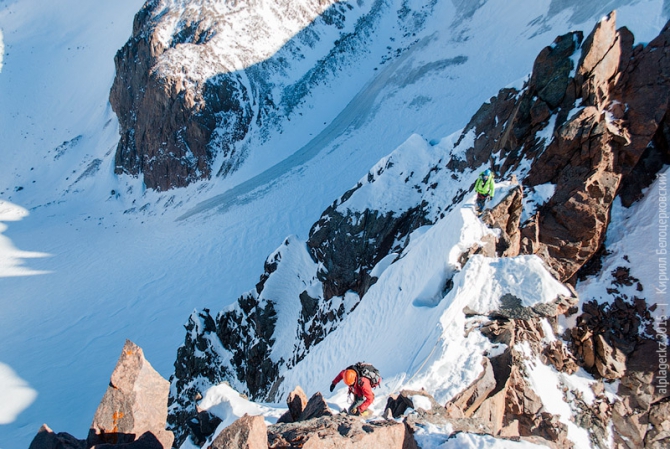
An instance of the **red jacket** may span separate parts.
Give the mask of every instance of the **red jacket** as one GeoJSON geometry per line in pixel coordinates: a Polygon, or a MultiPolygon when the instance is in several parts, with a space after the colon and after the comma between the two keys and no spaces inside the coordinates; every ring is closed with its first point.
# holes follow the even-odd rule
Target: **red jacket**
{"type": "MultiPolygon", "coordinates": [[[[354,394],[355,397],[365,398],[365,400],[358,408],[359,412],[365,412],[372,403],[375,397],[369,379],[363,376],[359,376],[353,386],[349,386],[349,392],[354,394]]],[[[346,369],[340,372],[332,382],[332,384],[336,384],[342,380],[346,369]]]]}

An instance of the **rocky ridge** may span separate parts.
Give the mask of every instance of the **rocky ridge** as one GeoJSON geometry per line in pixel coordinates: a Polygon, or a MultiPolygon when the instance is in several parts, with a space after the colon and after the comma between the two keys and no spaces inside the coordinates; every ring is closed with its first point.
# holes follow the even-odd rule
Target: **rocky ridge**
{"type": "MultiPolygon", "coordinates": [[[[473,248],[462,255],[464,264],[469,255],[486,252],[503,256],[532,253],[542,258],[560,280],[571,284],[600,254],[613,200],[619,195],[626,206],[633,203],[652,179],[648,169],[668,162],[667,123],[670,29],[666,26],[659,36],[646,46],[634,45],[633,35],[624,28],[617,30],[613,12],[585,38],[579,31],[562,36],[539,54],[530,77],[523,90],[504,89],[478,110],[450,150],[408,173],[394,173],[395,161],[404,157],[400,149],[379,163],[360,183],[332,204],[313,227],[306,245],[289,238],[268,260],[257,287],[240,298],[236,306],[213,317],[207,309],[193,314],[189,319],[187,336],[176,361],[169,421],[179,442],[189,434],[183,423],[193,416],[193,398],[198,389],[227,380],[256,399],[275,400],[282,382],[282,371],[294,366],[353,310],[375,280],[374,267],[387,258],[394,261],[407,245],[410,233],[422,225],[434,223],[463,199],[471,186],[453,187],[470,182],[481,166],[491,166],[501,178],[517,177],[522,186],[483,219],[501,235],[487,247],[473,248]],[[282,318],[271,286],[273,277],[298,258],[309,260],[309,270],[300,273],[292,294],[302,310],[296,322],[276,326],[282,318]],[[402,180],[397,186],[409,200],[400,208],[357,209],[351,198],[387,175],[402,180]],[[520,206],[522,196],[551,185],[554,193],[539,207],[520,206]],[[272,353],[277,339],[294,341],[292,352],[279,357],[272,353]]],[[[569,345],[540,343],[535,335],[544,335],[533,319],[578,312],[569,301],[547,310],[501,309],[483,329],[530,343],[531,348],[560,371],[570,371],[582,365],[597,378],[622,379],[619,393],[628,399],[612,403],[602,394],[596,406],[584,403],[583,417],[593,424],[592,440],[602,448],[610,419],[626,438],[616,441],[620,447],[646,438],[646,425],[667,397],[643,395],[643,380],[652,381],[659,363],[641,356],[660,336],[614,331],[612,325],[589,325],[594,316],[586,306],[577,331],[566,337],[569,345]],[[590,346],[601,362],[591,364],[590,346]]],[[[496,421],[488,433],[499,436],[525,432],[529,437],[556,427],[551,417],[544,416],[532,399],[520,397],[510,408],[494,412],[496,421]]],[[[518,374],[507,386],[495,385],[502,398],[524,390],[522,357],[509,355],[518,374]]],[[[624,298],[615,310],[634,314],[641,323],[647,318],[635,299],[624,298]]],[[[481,405],[451,408],[472,414],[493,397],[487,386],[476,398],[484,398],[481,405]]],[[[612,313],[600,317],[611,324],[612,313]]]]}

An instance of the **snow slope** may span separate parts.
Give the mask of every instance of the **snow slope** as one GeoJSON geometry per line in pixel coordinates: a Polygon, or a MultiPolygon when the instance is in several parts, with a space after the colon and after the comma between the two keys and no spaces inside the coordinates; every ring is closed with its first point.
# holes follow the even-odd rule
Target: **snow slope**
{"type": "MultiPolygon", "coordinates": [[[[607,10],[619,6],[618,24],[631,26],[639,42],[658,34],[667,17],[660,0],[610,1],[598,6],[579,6],[570,1],[535,1],[441,2],[416,39],[419,43],[398,58],[380,53],[398,30],[383,28],[376,52],[360,67],[351,67],[341,74],[346,90],[337,83],[320,88],[289,128],[269,139],[232,178],[201,183],[172,193],[145,192],[138,180],[113,176],[114,153],[119,127],[106,99],[114,76],[113,56],[130,35],[133,14],[143,5],[141,0],[120,0],[114,2],[7,0],[0,3],[0,31],[4,48],[0,78],[0,198],[11,216],[3,215],[0,239],[0,340],[0,362],[4,372],[0,392],[0,413],[8,422],[0,425],[0,449],[25,448],[44,421],[54,429],[84,437],[126,337],[139,344],[154,367],[164,376],[169,377],[177,348],[183,339],[183,325],[193,308],[221,309],[255,284],[265,259],[288,234],[304,238],[322,210],[413,133],[436,140],[462,127],[478,106],[501,87],[528,75],[535,55],[558,35],[576,27],[586,30],[607,10]]],[[[415,363],[408,367],[384,366],[401,377],[401,372],[415,373],[430,350],[408,341],[405,351],[414,352],[415,363]]],[[[405,304],[417,319],[435,308],[405,304]]],[[[433,321],[433,338],[439,338],[443,324],[433,321]]],[[[483,261],[477,269],[502,270],[483,261]]],[[[426,290],[425,302],[434,299],[426,290]]],[[[457,219],[469,223],[467,214],[457,219]]],[[[445,307],[453,298],[435,307],[445,307]]]]}

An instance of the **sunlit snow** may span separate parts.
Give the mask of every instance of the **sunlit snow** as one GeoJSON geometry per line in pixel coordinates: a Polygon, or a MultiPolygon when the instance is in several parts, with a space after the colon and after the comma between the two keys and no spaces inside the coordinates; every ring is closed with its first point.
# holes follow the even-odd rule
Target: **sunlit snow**
{"type": "MultiPolygon", "coordinates": [[[[560,34],[577,28],[587,32],[607,10],[596,4],[567,1],[490,0],[486,2],[439,2],[420,33],[395,42],[395,13],[404,2],[389,2],[392,12],[379,27],[379,36],[370,36],[368,52],[350,66],[338,67],[333,82],[318,86],[281,131],[274,131],[231,178],[208,181],[172,192],[145,192],[141,180],[113,174],[119,125],[107,99],[114,75],[114,55],[130,37],[134,16],[145,0],[94,2],[83,0],[5,0],[0,6],[0,198],[18,221],[1,220],[0,251],[0,360],[14,369],[39,396],[29,406],[25,396],[0,431],[1,449],[26,448],[42,424],[84,438],[126,337],[141,346],[152,365],[167,379],[172,373],[176,350],[184,338],[183,325],[194,308],[223,309],[256,284],[266,258],[290,235],[302,242],[323,210],[402,144],[416,142],[417,154],[431,155],[448,148],[454,132],[464,127],[472,114],[500,88],[526,78],[539,51],[560,34]]],[[[466,275],[480,271],[502,273],[506,267],[494,260],[475,259],[465,268],[454,263],[461,251],[458,242],[474,242],[485,232],[467,206],[430,227],[417,229],[403,259],[388,258],[380,263],[375,274],[392,281],[374,292],[384,312],[366,322],[367,332],[378,346],[362,347],[355,338],[340,346],[325,342],[323,353],[310,354],[312,372],[291,372],[287,384],[301,383],[304,389],[324,391],[338,370],[353,356],[373,360],[378,352],[400,354],[381,362],[386,382],[380,398],[402,385],[434,387],[442,399],[468,384],[479,373],[482,350],[498,351],[473,332],[464,337],[464,327],[475,325],[450,303],[465,307],[466,275]],[[422,330],[422,339],[386,338],[395,329],[389,318],[394,312],[422,330]],[[455,289],[443,296],[443,281],[454,275],[455,289]],[[423,269],[402,274],[412,259],[423,269]]],[[[620,7],[617,26],[628,26],[643,43],[653,38],[665,23],[662,0],[607,2],[606,8],[620,7]]],[[[547,285],[547,298],[559,293],[530,259],[510,261],[534,275],[513,280],[519,285],[547,285]]],[[[490,438],[461,435],[447,442],[442,434],[434,434],[434,447],[455,447],[456,442],[494,448],[490,438]]],[[[620,230],[629,234],[628,248],[645,239],[630,224],[620,230]]],[[[328,43],[300,63],[307,67],[329,51],[328,43]]],[[[591,283],[581,290],[595,297],[605,288],[591,283]]],[[[612,220],[633,220],[628,214],[616,208],[612,220]]],[[[457,188],[469,185],[476,173],[470,173],[457,188]]],[[[375,2],[360,1],[361,14],[375,2]]],[[[343,327],[330,341],[337,341],[349,327],[343,327]]],[[[361,321],[362,306],[351,317],[361,321]]],[[[334,394],[333,403],[347,401],[334,394]]],[[[408,158],[407,164],[427,161],[408,158]]],[[[654,280],[636,273],[646,283],[654,280]]],[[[350,296],[340,299],[350,305],[350,296]]]]}

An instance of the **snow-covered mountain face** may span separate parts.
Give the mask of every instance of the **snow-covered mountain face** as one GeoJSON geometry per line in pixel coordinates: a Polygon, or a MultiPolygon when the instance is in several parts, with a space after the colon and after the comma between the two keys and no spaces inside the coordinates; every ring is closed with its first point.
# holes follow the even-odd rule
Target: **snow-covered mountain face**
{"type": "MultiPolygon", "coordinates": [[[[466,40],[470,30],[463,24],[485,3],[453,2],[452,9],[433,1],[396,1],[386,0],[347,2],[320,1],[288,2],[257,0],[251,2],[197,1],[179,1],[148,1],[136,17],[132,37],[115,58],[117,73],[110,99],[121,125],[121,139],[116,151],[115,172],[141,176],[147,188],[162,190],[185,186],[197,180],[229,175],[240,167],[252,149],[267,142],[272,134],[290,128],[289,122],[312,107],[309,97],[323,86],[337,84],[339,94],[351,87],[350,92],[357,92],[360,86],[354,78],[374,68],[370,63],[376,59],[383,64],[408,55],[437,38],[427,26],[429,17],[450,17],[441,27],[459,30],[451,39],[466,40]]],[[[412,78],[396,84],[416,83],[420,79],[466,63],[469,55],[455,54],[449,57],[424,62],[405,76],[412,78]]],[[[553,16],[575,5],[552,1],[547,17],[535,17],[538,27],[553,16]]],[[[602,9],[581,6],[572,11],[576,16],[608,12],[609,5],[602,9]]],[[[432,100],[429,96],[414,99],[410,105],[420,106],[432,100]]],[[[343,99],[352,98],[345,93],[343,99]]]]}
{"type": "MultiPolygon", "coordinates": [[[[670,27],[645,46],[636,46],[630,30],[616,28],[616,12],[603,19],[588,36],[576,31],[561,36],[541,51],[523,88],[506,88],[479,109],[464,130],[438,142],[414,136],[381,161],[350,190],[331,205],[314,225],[306,242],[291,237],[267,259],[261,281],[236,304],[213,317],[207,309],[193,314],[189,320],[185,345],[180,348],[173,381],[171,420],[178,441],[183,440],[196,392],[225,380],[254,398],[271,402],[286,396],[298,383],[325,388],[329,373],[357,358],[380,363],[396,388],[428,388],[443,403],[474,381],[483,355],[501,348],[490,348],[481,332],[458,339],[463,329],[489,329],[495,315],[522,321],[548,317],[554,321],[578,301],[560,281],[573,284],[589,273],[580,270],[602,250],[615,197],[627,207],[638,200],[670,158],[666,137],[670,64],[670,27]],[[488,229],[472,212],[472,186],[481,169],[491,167],[502,180],[497,196],[503,199],[501,220],[485,219],[495,230],[488,229]],[[524,188],[527,204],[511,200],[518,190],[517,181],[524,188]],[[484,324],[466,320],[466,312],[483,320],[484,324]],[[495,251],[485,247],[489,240],[496,239],[495,251]]],[[[581,330],[587,344],[566,337],[578,363],[598,378],[621,379],[632,391],[641,386],[637,374],[655,376],[659,368],[645,354],[658,337],[649,325],[654,319],[639,305],[656,303],[654,295],[630,298],[613,289],[612,295],[637,326],[624,332],[605,318],[590,322],[593,306],[585,307],[581,330]]],[[[609,424],[605,418],[597,430],[576,427],[562,411],[567,438],[580,447],[605,444],[609,424]]],[[[519,338],[512,350],[531,359],[545,353],[560,333],[547,327],[536,340],[519,338]]],[[[660,389],[647,398],[643,411],[669,395],[660,389]]],[[[536,391],[542,401],[551,401],[544,391],[536,391]]],[[[667,328],[663,314],[656,318],[667,328]]],[[[557,370],[572,370],[561,363],[557,370]]],[[[531,375],[528,384],[539,381],[531,375]]],[[[616,421],[617,429],[627,426],[616,421]]]]}
{"type": "MultiPolygon", "coordinates": [[[[290,324],[296,317],[315,338],[294,352],[283,344],[277,359],[269,359],[268,374],[282,357],[317,357],[311,349],[328,341],[326,337],[396,256],[379,257],[402,248],[449,208],[458,210],[459,195],[468,189],[474,173],[458,174],[461,183],[458,187],[443,182],[439,191],[420,184],[407,201],[406,220],[400,229],[386,229],[370,247],[356,256],[364,270],[348,274],[347,285],[329,277],[303,245],[308,239],[316,250],[336,241],[323,226],[310,235],[311,226],[334,199],[355,185],[379,161],[414,134],[436,143],[466,125],[468,118],[501,87],[512,83],[518,90],[531,70],[537,53],[557,36],[574,29],[590,30],[597,19],[618,7],[618,25],[629,25],[638,42],[650,42],[661,30],[668,15],[661,0],[592,3],[574,1],[342,2],[326,8],[339,8],[345,18],[340,31],[335,20],[317,18],[298,35],[273,47],[287,57],[290,71],[267,71],[276,105],[266,107],[278,121],[264,121],[267,126],[256,126],[259,102],[250,94],[252,121],[245,141],[234,145],[239,156],[246,149],[244,160],[227,178],[216,177],[224,165],[222,150],[207,179],[164,193],[146,189],[141,178],[113,174],[122,123],[107,103],[115,75],[114,55],[133,36],[132,17],[143,8],[142,1],[93,2],[64,0],[55,4],[35,0],[5,1],[0,4],[0,30],[5,50],[0,74],[0,198],[10,203],[3,211],[0,247],[7,265],[0,264],[4,313],[0,314],[2,376],[23,391],[11,397],[15,407],[6,410],[0,428],[3,449],[25,447],[43,422],[84,435],[119,349],[127,337],[139,343],[152,363],[166,378],[173,372],[175,349],[183,340],[182,324],[193,308],[217,311],[254,286],[267,256],[291,233],[300,284],[265,281],[263,305],[287,289],[298,294],[308,289],[301,282],[315,286],[289,316],[281,312],[290,324]],[[368,23],[358,51],[332,52],[338,40],[354,34],[361,17],[379,18],[368,23]],[[289,118],[283,93],[293,85],[297,100],[289,118]],[[419,203],[417,195],[437,195],[426,209],[410,210],[419,203]],[[313,48],[301,43],[307,30],[321,37],[313,48]],[[333,305],[333,310],[312,307],[313,298],[333,305]],[[320,61],[344,61],[319,72],[320,61]],[[352,284],[342,301],[343,286],[352,284]]],[[[374,206],[381,213],[370,215],[360,204],[357,216],[344,213],[338,202],[326,216],[353,220],[348,226],[354,231],[367,228],[357,218],[373,218],[378,225],[388,224],[385,212],[403,209],[374,206]]],[[[331,357],[330,365],[290,371],[306,389],[331,376],[345,356],[331,357]]],[[[553,192],[551,182],[537,186],[531,198],[542,204],[553,192]]],[[[174,16],[198,16],[175,2],[174,16]]],[[[384,366],[386,373],[402,372],[391,360],[384,366]]],[[[234,67],[248,90],[246,68],[234,67]]],[[[419,303],[434,304],[430,287],[419,303]]],[[[197,40],[172,47],[196,48],[197,40]]],[[[276,271],[289,271],[287,262],[277,264],[276,271]]],[[[161,135],[162,121],[149,130],[161,135]]],[[[274,67],[280,61],[275,55],[266,61],[274,67]]],[[[229,317],[236,318],[243,314],[234,307],[229,317]]],[[[296,342],[294,329],[283,335],[296,342]]],[[[193,334],[203,330],[196,319],[193,334]]],[[[628,264],[608,260],[604,266],[628,264]]],[[[627,217],[628,210],[619,210],[617,217],[627,217]]],[[[236,10],[237,17],[245,17],[245,9],[236,10]]],[[[235,385],[245,391],[245,379],[235,385]]]]}

